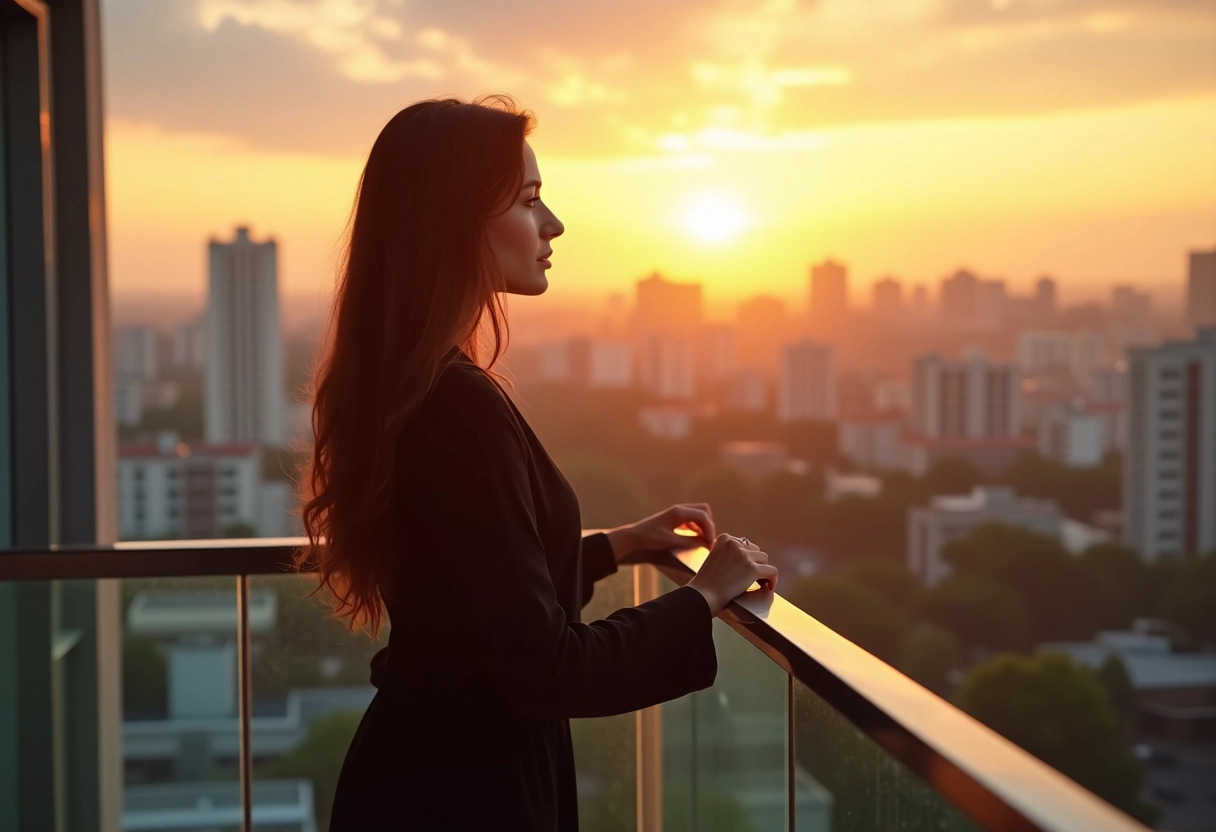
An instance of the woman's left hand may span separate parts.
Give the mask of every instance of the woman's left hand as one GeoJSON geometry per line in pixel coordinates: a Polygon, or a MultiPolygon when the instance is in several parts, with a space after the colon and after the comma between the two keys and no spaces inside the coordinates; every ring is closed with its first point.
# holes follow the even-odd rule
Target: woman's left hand
{"type": "Polygon", "coordinates": [[[708,503],[686,503],[675,505],[642,520],[607,532],[617,563],[640,551],[655,551],[676,548],[689,548],[690,543],[697,543],[709,547],[717,537],[710,507],[708,503]]]}

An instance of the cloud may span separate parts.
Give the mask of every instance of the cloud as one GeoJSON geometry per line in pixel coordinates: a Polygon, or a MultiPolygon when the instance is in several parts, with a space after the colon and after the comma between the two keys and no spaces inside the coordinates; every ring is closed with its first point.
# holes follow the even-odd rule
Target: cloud
{"type": "Polygon", "coordinates": [[[799,141],[828,125],[1037,113],[1120,105],[1216,92],[1216,8],[1210,0],[1003,0],[985,3],[968,0],[822,0],[800,3],[793,0],[617,0],[610,13],[600,4],[550,0],[520,4],[471,0],[184,0],[108,0],[103,9],[107,108],[118,117],[178,130],[231,133],[257,146],[350,155],[364,154],[379,127],[399,108],[422,97],[510,92],[539,115],[538,141],[561,155],[651,155],[677,134],[706,147],[733,131],[756,138],[757,149],[799,141]]]}

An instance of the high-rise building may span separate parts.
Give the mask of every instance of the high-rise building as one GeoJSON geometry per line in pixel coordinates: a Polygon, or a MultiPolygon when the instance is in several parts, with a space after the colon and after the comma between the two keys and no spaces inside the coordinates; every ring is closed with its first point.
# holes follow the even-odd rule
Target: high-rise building
{"type": "Polygon", "coordinates": [[[1216,326],[1216,249],[1209,251],[1194,251],[1189,253],[1188,274],[1187,309],[1191,325],[1196,329],[1216,326]]]}
{"type": "Polygon", "coordinates": [[[1140,324],[1152,319],[1152,295],[1127,285],[1118,285],[1111,288],[1111,315],[1118,322],[1140,324]]]}
{"type": "Polygon", "coordinates": [[[875,315],[888,321],[900,318],[903,312],[903,296],[902,283],[890,277],[886,277],[874,284],[872,291],[872,307],[875,315]]]}
{"type": "Polygon", "coordinates": [[[724,380],[724,406],[726,410],[737,412],[761,412],[769,408],[769,382],[765,375],[756,370],[741,370],[727,376],[724,380]]]}
{"type": "Polygon", "coordinates": [[[1129,438],[1123,466],[1124,539],[1150,561],[1173,556],[1189,556],[1216,549],[1216,327],[1201,329],[1193,342],[1170,342],[1158,348],[1132,349],[1129,354],[1129,438]]]}
{"type": "Polygon", "coordinates": [[[647,334],[691,335],[696,333],[702,325],[703,306],[701,285],[696,283],[669,281],[657,272],[636,282],[635,306],[633,323],[636,332],[647,334]]]}
{"type": "Polygon", "coordinates": [[[1043,276],[1036,282],[1032,305],[1033,311],[1036,317],[1047,318],[1054,316],[1057,310],[1057,284],[1053,277],[1043,276]]]}
{"type": "Polygon", "coordinates": [[[719,323],[706,325],[702,330],[700,336],[700,354],[698,360],[699,370],[703,379],[710,381],[721,381],[736,371],[738,367],[738,336],[734,326],[719,323]]]}
{"type": "Polygon", "coordinates": [[[1001,280],[981,280],[977,287],[975,317],[980,322],[989,326],[997,325],[1004,321],[1008,312],[1009,298],[1005,282],[1001,280]]]}
{"type": "Polygon", "coordinates": [[[831,346],[808,340],[803,340],[784,347],[782,351],[778,390],[778,419],[783,422],[815,420],[822,421],[834,419],[836,414],[834,352],[831,346]]]}
{"type": "Polygon", "coordinates": [[[634,372],[632,346],[627,340],[616,338],[591,338],[583,336],[577,336],[572,338],[545,343],[540,346],[539,378],[545,381],[563,383],[578,388],[626,388],[632,385],[634,372]]]}
{"type": "Polygon", "coordinates": [[[785,303],[772,296],[760,295],[748,299],[737,307],[738,360],[740,366],[772,373],[776,366],[781,344],[785,340],[789,327],[785,303]]]}
{"type": "Polygon", "coordinates": [[[969,271],[960,270],[952,275],[942,280],[940,290],[940,311],[943,318],[950,322],[958,323],[969,322],[975,317],[977,310],[979,286],[980,280],[969,271]]]}
{"type": "Polygon", "coordinates": [[[238,227],[233,242],[209,241],[209,291],[207,349],[208,356],[204,377],[205,436],[208,442],[246,442],[280,444],[284,434],[284,390],[277,285],[277,246],[273,239],[260,243],[252,241],[247,227],[238,227]]]}
{"type": "Polygon", "coordinates": [[[1004,365],[989,364],[978,349],[961,361],[948,361],[936,355],[929,355],[917,359],[913,368],[913,426],[922,436],[932,439],[990,439],[1014,437],[1018,434],[1019,378],[1016,368],[1004,365]]]}
{"type": "Polygon", "coordinates": [[[1060,405],[1049,409],[1042,414],[1037,427],[1038,453],[1046,459],[1051,459],[1071,467],[1091,467],[1099,465],[1109,449],[1105,414],[1070,405],[1060,405]]]}
{"type": "Polygon", "coordinates": [[[701,284],[668,281],[657,273],[637,282],[633,326],[639,367],[638,378],[641,385],[663,398],[692,398],[696,389],[698,347],[703,313],[701,284]]]}
{"type": "Polygon", "coordinates": [[[160,368],[160,336],[153,328],[145,326],[129,326],[118,331],[115,348],[115,377],[127,380],[152,381],[157,378],[160,368]]]}
{"type": "Polygon", "coordinates": [[[846,265],[829,259],[812,266],[810,284],[810,312],[813,325],[819,330],[838,330],[845,324],[849,310],[848,283],[848,271],[846,265]]]}
{"type": "Polygon", "coordinates": [[[639,380],[641,385],[662,399],[692,399],[696,393],[697,367],[696,340],[688,336],[657,333],[644,336],[639,343],[639,380]]]}
{"type": "Polygon", "coordinates": [[[206,363],[206,340],[207,318],[203,315],[185,322],[176,327],[173,332],[171,348],[171,361],[174,368],[202,372],[206,363]]]}
{"type": "Polygon", "coordinates": [[[1078,392],[1095,397],[1098,383],[1097,374],[1103,368],[1105,351],[1103,341],[1099,334],[1086,331],[1032,330],[1020,333],[1017,345],[1018,365],[1021,370],[1028,373],[1068,373],[1078,392]]]}

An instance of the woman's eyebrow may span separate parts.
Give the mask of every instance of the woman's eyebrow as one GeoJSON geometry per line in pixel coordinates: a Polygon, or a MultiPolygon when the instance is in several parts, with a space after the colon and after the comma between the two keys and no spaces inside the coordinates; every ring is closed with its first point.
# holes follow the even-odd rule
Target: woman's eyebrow
{"type": "Polygon", "coordinates": [[[530,189],[534,187],[537,188],[541,187],[542,182],[538,179],[533,179],[525,182],[521,188],[521,191],[530,189]]]}

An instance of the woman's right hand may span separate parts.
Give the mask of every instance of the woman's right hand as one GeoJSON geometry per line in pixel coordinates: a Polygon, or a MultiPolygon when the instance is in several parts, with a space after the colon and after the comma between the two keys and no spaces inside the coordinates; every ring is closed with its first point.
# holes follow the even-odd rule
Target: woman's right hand
{"type": "Polygon", "coordinates": [[[768,564],[768,555],[752,543],[745,545],[737,538],[727,534],[721,534],[716,539],[713,547],[697,574],[687,584],[701,593],[709,605],[713,615],[717,615],[734,599],[745,592],[753,582],[759,581],[765,591],[774,591],[777,585],[778,573],[777,568],[768,564]]]}

